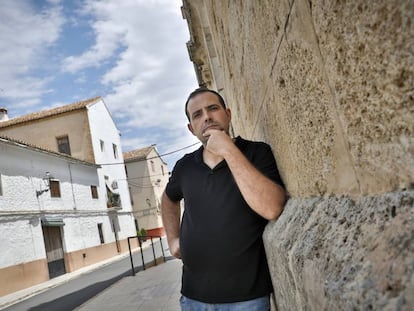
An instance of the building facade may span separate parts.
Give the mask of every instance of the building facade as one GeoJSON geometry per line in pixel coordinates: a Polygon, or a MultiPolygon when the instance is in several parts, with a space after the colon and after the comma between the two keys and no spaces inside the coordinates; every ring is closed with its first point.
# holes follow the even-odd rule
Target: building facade
{"type": "Polygon", "coordinates": [[[130,151],[124,153],[124,157],[132,203],[135,222],[137,230],[145,229],[148,235],[159,236],[163,236],[164,232],[160,212],[162,194],[168,181],[169,175],[167,164],[162,159],[159,155],[155,145],[144,148],[130,151]]]}
{"type": "Polygon", "coordinates": [[[129,193],[123,161],[123,157],[119,132],[102,98],[98,97],[44,111],[37,112],[0,122],[0,134],[34,144],[50,150],[70,155],[78,159],[91,162],[102,166],[98,170],[100,195],[107,198],[107,206],[116,216],[116,222],[125,229],[124,233],[118,237],[121,249],[125,249],[127,236],[134,232],[134,226],[131,222],[131,214],[132,208],[130,202],[129,193]]]}
{"type": "MultiPolygon", "coordinates": [[[[53,197],[48,201],[43,203],[43,197],[48,197],[51,192],[43,193],[34,199],[34,204],[44,204],[47,209],[51,206],[56,206],[66,211],[72,211],[76,216],[68,218],[63,224],[62,220],[55,225],[60,227],[60,234],[67,229],[71,234],[66,235],[62,243],[64,254],[65,271],[73,271],[82,267],[111,257],[120,253],[128,251],[127,238],[136,234],[124,164],[120,139],[120,135],[107,108],[102,99],[100,97],[64,106],[11,119],[3,116],[0,125],[0,135],[8,137],[12,140],[19,141],[48,151],[52,154],[92,165],[95,174],[93,183],[87,183],[88,194],[94,193],[92,203],[81,203],[82,194],[75,191],[76,184],[71,179],[75,178],[75,173],[82,173],[80,168],[73,168],[67,164],[69,177],[65,177],[68,182],[59,184],[66,187],[69,194],[57,200],[53,197]],[[90,231],[96,231],[99,223],[99,243],[84,241],[84,228],[88,227],[90,231]],[[89,210],[99,214],[102,219],[92,218],[82,224],[89,210]]],[[[37,171],[37,164],[31,166],[36,170],[30,178],[47,179],[46,172],[56,178],[57,174],[53,169],[42,168],[42,172],[37,171]]],[[[19,207],[19,199],[14,197],[14,204],[4,201],[0,201],[0,211],[12,212],[19,207]]],[[[6,184],[17,180],[4,177],[6,184]]],[[[6,166],[10,163],[11,158],[1,162],[6,166]]],[[[83,185],[85,181],[79,176],[79,183],[83,185]]],[[[13,235],[8,242],[13,244],[13,235]]],[[[55,228],[53,235],[59,235],[55,228]]],[[[47,224],[48,219],[44,219],[43,223],[47,224]]],[[[62,195],[65,189],[61,187],[62,195]]],[[[44,280],[47,274],[40,279],[44,280]]],[[[52,187],[56,183],[52,181],[52,187]]]]}
{"type": "Polygon", "coordinates": [[[34,285],[65,273],[70,272],[110,257],[117,253],[116,239],[111,215],[107,211],[105,197],[99,194],[98,165],[31,145],[5,137],[0,137],[0,236],[0,247],[3,251],[0,257],[0,296],[34,285]]]}

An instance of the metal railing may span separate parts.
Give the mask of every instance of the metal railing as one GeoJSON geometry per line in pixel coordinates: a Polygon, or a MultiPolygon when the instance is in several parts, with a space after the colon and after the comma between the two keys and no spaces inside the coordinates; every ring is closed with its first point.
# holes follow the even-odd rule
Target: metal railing
{"type": "Polygon", "coordinates": [[[142,245],[142,240],[145,241],[149,238],[151,239],[151,245],[154,258],[154,265],[157,265],[157,259],[155,254],[155,250],[153,240],[154,238],[158,238],[160,242],[160,245],[162,253],[163,261],[166,262],[166,260],[162,242],[162,237],[160,236],[136,236],[128,237],[127,242],[128,240],[128,245],[130,258],[132,273],[133,276],[135,276],[135,269],[132,254],[130,240],[133,239],[137,238],[138,239],[141,255],[143,271],[144,270],[146,269],[145,264],[142,245]]]}

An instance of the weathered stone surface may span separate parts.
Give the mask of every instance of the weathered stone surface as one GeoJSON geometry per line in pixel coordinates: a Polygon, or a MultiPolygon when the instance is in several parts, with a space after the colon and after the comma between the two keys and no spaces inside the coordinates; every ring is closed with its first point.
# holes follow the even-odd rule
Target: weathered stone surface
{"type": "Polygon", "coordinates": [[[203,26],[196,28],[188,24],[193,39],[208,42],[208,50],[195,42],[201,48],[190,51],[203,62],[203,73],[210,72],[202,84],[220,90],[232,111],[233,134],[268,142],[273,148],[281,173],[291,197],[281,218],[268,226],[264,236],[277,297],[278,310],[414,310],[414,234],[413,230],[414,144],[414,0],[344,1],[308,0],[244,1],[184,0],[184,10],[193,11],[191,21],[203,26]]]}
{"type": "MultiPolygon", "coordinates": [[[[410,186],[414,177],[414,71],[414,3],[408,0],[378,1],[369,4],[362,1],[260,1],[260,5],[253,1],[197,1],[185,2],[191,9],[194,24],[201,25],[194,29],[192,38],[204,43],[203,35],[207,36],[214,53],[205,51],[201,42],[193,53],[203,60],[203,73],[209,66],[209,54],[220,63],[223,93],[233,113],[234,134],[270,142],[278,158],[281,172],[292,196],[310,196],[328,193],[357,195],[392,191],[410,186]]],[[[205,83],[214,87],[214,75],[205,83]]]]}
{"type": "Polygon", "coordinates": [[[350,152],[360,184],[362,193],[376,193],[399,188],[413,179],[414,171],[413,143],[414,123],[414,60],[414,1],[397,1],[381,0],[372,2],[356,1],[312,1],[312,17],[329,85],[335,95],[335,106],[340,117],[341,125],[348,141],[350,152]]]}
{"type": "Polygon", "coordinates": [[[355,200],[348,197],[322,197],[307,199],[291,199],[279,220],[268,225],[264,236],[266,250],[271,263],[270,268],[272,273],[278,310],[412,310],[414,279],[414,225],[414,191],[403,191],[375,196],[365,196],[355,200]]]}

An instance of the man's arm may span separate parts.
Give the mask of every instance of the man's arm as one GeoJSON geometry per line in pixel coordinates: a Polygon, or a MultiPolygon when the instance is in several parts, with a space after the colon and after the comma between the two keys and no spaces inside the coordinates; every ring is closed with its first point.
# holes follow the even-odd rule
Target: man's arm
{"type": "Polygon", "coordinates": [[[180,246],[179,247],[180,227],[180,219],[181,213],[180,206],[180,202],[175,202],[169,199],[165,191],[162,196],[161,209],[162,220],[167,237],[169,248],[172,255],[177,258],[181,259],[180,246]]]}
{"type": "Polygon", "coordinates": [[[276,220],[282,212],[286,199],[285,191],[282,187],[275,183],[256,169],[237,147],[228,135],[224,131],[212,130],[205,134],[210,135],[206,146],[207,150],[213,154],[222,156],[226,161],[241,192],[246,202],[256,213],[269,220],[276,220]]]}

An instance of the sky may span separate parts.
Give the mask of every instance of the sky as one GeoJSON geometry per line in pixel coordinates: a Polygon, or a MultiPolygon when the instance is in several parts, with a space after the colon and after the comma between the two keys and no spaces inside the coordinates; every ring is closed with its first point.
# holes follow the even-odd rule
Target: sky
{"type": "Polygon", "coordinates": [[[188,94],[198,86],[193,65],[189,58],[186,45],[190,38],[187,23],[181,13],[182,0],[2,0],[0,14],[0,107],[7,107],[9,118],[68,104],[98,96],[102,97],[121,133],[122,151],[128,151],[155,144],[159,153],[167,164],[170,172],[178,159],[199,147],[198,140],[187,130],[187,122],[184,112],[184,104],[188,94]]]}

